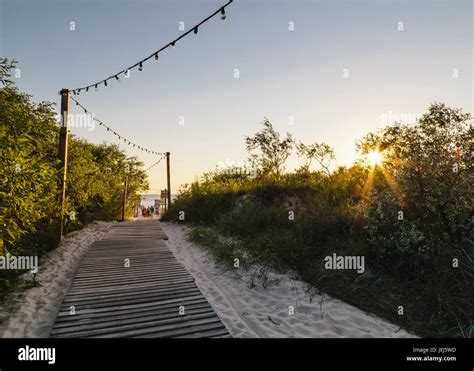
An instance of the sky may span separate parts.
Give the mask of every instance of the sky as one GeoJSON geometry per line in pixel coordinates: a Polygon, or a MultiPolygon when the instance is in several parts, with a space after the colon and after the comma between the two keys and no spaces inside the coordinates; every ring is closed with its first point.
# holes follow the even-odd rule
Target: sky
{"type": "MultiPolygon", "coordinates": [[[[278,131],[291,133],[304,143],[324,142],[334,147],[338,165],[350,164],[355,155],[355,143],[368,133],[399,119],[411,122],[426,111],[431,102],[438,101],[473,113],[473,1],[397,1],[235,0],[227,9],[227,20],[216,17],[177,43],[176,48],[163,51],[158,62],[153,59],[144,64],[144,71],[132,70],[130,78],[75,96],[96,117],[130,140],[146,148],[171,153],[172,191],[223,164],[239,163],[247,158],[244,137],[259,131],[266,116],[278,131]]],[[[227,0],[149,0],[0,0],[0,56],[18,60],[15,82],[20,89],[32,95],[34,102],[49,101],[59,104],[58,92],[62,87],[71,89],[102,80],[149,55],[181,34],[180,21],[188,29],[225,4],[227,0]]],[[[71,127],[70,133],[95,143],[121,143],[101,127],[90,128],[71,127]]],[[[166,185],[166,170],[163,162],[148,172],[152,189],[164,189],[166,185]]],[[[121,144],[129,156],[137,156],[149,167],[158,158],[121,144]]],[[[302,163],[294,154],[286,164],[290,171],[302,163]]],[[[71,113],[82,113],[72,104],[71,113]]]]}

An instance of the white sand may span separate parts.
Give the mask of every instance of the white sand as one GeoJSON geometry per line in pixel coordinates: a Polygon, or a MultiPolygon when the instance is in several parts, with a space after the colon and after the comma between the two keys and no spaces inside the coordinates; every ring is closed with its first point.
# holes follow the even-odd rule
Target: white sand
{"type": "Polygon", "coordinates": [[[226,272],[215,264],[212,256],[199,246],[186,240],[187,226],[168,223],[160,223],[169,238],[168,246],[177,258],[195,278],[197,284],[226,326],[233,337],[374,337],[378,338],[397,337],[415,337],[398,327],[373,315],[369,315],[353,306],[328,296],[314,295],[311,302],[309,296],[305,292],[307,285],[303,282],[290,279],[287,275],[269,274],[271,280],[278,279],[279,283],[266,288],[259,286],[249,288],[250,273],[240,269],[226,272]],[[294,314],[290,315],[290,306],[294,306],[294,314]]]}
{"type": "MultiPolygon", "coordinates": [[[[73,232],[65,236],[63,240],[57,248],[49,253],[41,262],[35,279],[42,285],[10,296],[4,304],[0,306],[0,319],[9,318],[0,325],[0,338],[25,337],[32,338],[48,337],[53,325],[62,301],[72,282],[78,265],[84,254],[93,243],[101,238],[115,222],[94,222],[82,230],[73,232]]],[[[25,273],[25,278],[32,279],[31,273],[25,273]]]]}
{"type": "MultiPolygon", "coordinates": [[[[313,295],[312,301],[305,292],[307,285],[300,281],[290,279],[287,275],[269,274],[269,279],[279,282],[266,288],[259,286],[250,289],[251,273],[242,270],[226,271],[216,265],[212,256],[199,246],[188,241],[185,236],[188,227],[169,223],[160,223],[169,238],[168,247],[195,278],[197,284],[234,337],[413,337],[407,332],[388,322],[369,314],[341,301],[327,296],[313,295]],[[290,306],[294,307],[294,314],[289,314],[290,306]]],[[[83,229],[67,235],[58,248],[54,250],[42,261],[36,278],[42,285],[11,296],[0,308],[0,319],[9,318],[0,325],[0,337],[48,337],[54,322],[61,303],[71,284],[78,265],[84,254],[94,241],[101,239],[114,223],[96,222],[83,229]]]]}

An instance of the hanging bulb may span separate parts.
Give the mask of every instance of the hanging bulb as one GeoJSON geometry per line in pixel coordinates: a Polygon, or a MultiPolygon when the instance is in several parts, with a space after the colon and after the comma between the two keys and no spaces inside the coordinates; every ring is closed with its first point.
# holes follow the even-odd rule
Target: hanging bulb
{"type": "Polygon", "coordinates": [[[193,31],[194,31],[194,34],[197,34],[198,32],[198,27],[196,26],[193,31]]]}
{"type": "Polygon", "coordinates": [[[143,70],[143,65],[141,61],[139,64],[139,69],[138,67],[139,71],[141,71],[143,70]]]}
{"type": "Polygon", "coordinates": [[[158,60],[159,58],[159,54],[157,53],[156,52],[154,58],[155,56],[155,60],[158,60]]]}
{"type": "Polygon", "coordinates": [[[95,84],[95,91],[97,91],[97,84],[95,84]]]}
{"type": "Polygon", "coordinates": [[[89,88],[90,87],[86,87],[86,92],[88,92],[89,88]]]}
{"type": "Polygon", "coordinates": [[[77,95],[80,95],[80,88],[77,92],[77,95]]]}
{"type": "Polygon", "coordinates": [[[119,79],[118,75],[115,75],[115,79],[118,80],[119,80],[119,79]]]}
{"type": "Polygon", "coordinates": [[[226,19],[226,15],[224,7],[223,9],[222,7],[220,12],[221,14],[221,20],[225,20],[226,19]]]}
{"type": "Polygon", "coordinates": [[[108,81],[104,80],[104,84],[107,88],[107,82],[108,81]]]}
{"type": "Polygon", "coordinates": [[[177,42],[174,41],[169,45],[173,48],[175,48],[175,43],[177,42]]]}

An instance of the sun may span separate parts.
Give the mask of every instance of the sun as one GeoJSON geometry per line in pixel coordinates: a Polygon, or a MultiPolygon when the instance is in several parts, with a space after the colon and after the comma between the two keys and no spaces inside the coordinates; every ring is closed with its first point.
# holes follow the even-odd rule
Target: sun
{"type": "Polygon", "coordinates": [[[381,152],[376,150],[371,150],[367,155],[367,160],[369,164],[373,167],[377,166],[381,166],[383,161],[383,156],[381,152]]]}

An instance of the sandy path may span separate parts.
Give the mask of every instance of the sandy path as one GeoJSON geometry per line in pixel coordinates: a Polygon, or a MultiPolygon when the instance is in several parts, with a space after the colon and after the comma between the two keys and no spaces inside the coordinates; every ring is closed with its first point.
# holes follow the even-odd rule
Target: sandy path
{"type": "Polygon", "coordinates": [[[287,275],[269,274],[270,279],[278,279],[279,283],[266,288],[260,286],[249,288],[250,273],[241,271],[225,272],[215,264],[212,256],[199,246],[185,239],[186,226],[169,223],[160,224],[169,237],[168,246],[178,259],[196,279],[196,283],[214,308],[230,332],[233,337],[375,337],[379,338],[392,337],[414,337],[412,335],[392,324],[375,316],[366,313],[344,302],[326,296],[313,295],[312,302],[305,292],[306,286],[303,282],[290,279],[287,275]],[[294,308],[294,314],[289,312],[294,308]]]}
{"type": "Polygon", "coordinates": [[[23,337],[48,337],[57,315],[61,303],[72,282],[77,267],[83,255],[94,242],[102,238],[115,222],[94,222],[85,228],[66,235],[58,248],[50,252],[44,260],[40,262],[40,266],[36,278],[41,285],[11,296],[0,308],[0,318],[9,318],[0,325],[0,338],[23,337]]]}

